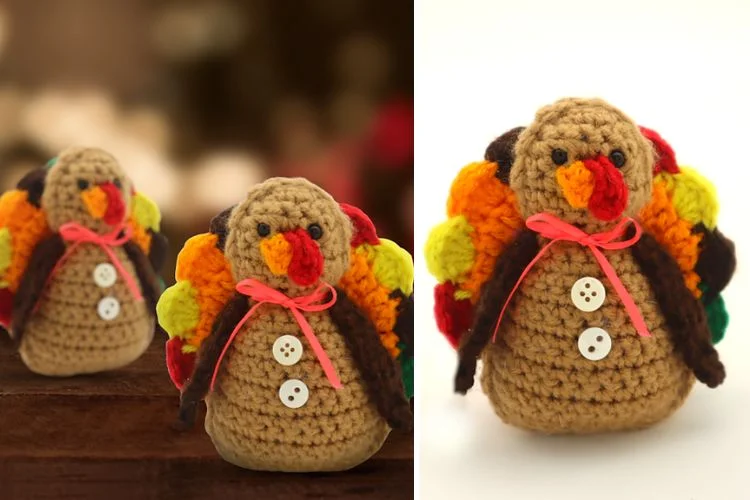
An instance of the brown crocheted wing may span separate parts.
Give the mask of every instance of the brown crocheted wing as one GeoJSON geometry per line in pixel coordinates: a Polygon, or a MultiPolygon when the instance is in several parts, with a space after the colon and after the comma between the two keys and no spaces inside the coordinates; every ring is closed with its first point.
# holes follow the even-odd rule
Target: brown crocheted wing
{"type": "Polygon", "coordinates": [[[381,343],[401,366],[404,385],[409,398],[413,393],[413,262],[410,254],[391,240],[379,238],[372,222],[364,212],[351,205],[341,204],[341,208],[352,221],[355,229],[353,237],[349,268],[338,285],[359,309],[364,312],[374,325],[380,336],[381,343]]]}
{"type": "Polygon", "coordinates": [[[678,166],[674,152],[670,145],[655,131],[641,127],[641,131],[652,143],[657,155],[654,171],[654,181],[651,201],[638,215],[644,231],[650,233],[665,250],[674,258],[683,274],[686,286],[694,296],[702,301],[708,317],[714,343],[722,339],[728,325],[728,316],[720,293],[729,282],[734,272],[736,262],[734,244],[723,235],[717,227],[719,204],[714,186],[694,169],[684,166],[678,166]]]}

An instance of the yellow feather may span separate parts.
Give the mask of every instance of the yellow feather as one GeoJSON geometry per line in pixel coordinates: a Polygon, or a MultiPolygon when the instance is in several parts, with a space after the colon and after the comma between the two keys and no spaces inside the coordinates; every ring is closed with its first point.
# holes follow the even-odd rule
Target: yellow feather
{"type": "Polygon", "coordinates": [[[200,319],[200,310],[197,298],[197,292],[189,281],[181,281],[168,289],[163,293],[157,305],[157,313],[160,324],[168,334],[170,338],[177,337],[188,339],[193,335],[200,319]]]}
{"type": "MultiPolygon", "coordinates": [[[[4,276],[6,272],[12,263],[12,237],[9,229],[7,228],[0,228],[0,276],[4,276]]],[[[0,284],[0,288],[3,288],[4,281],[0,284]]]]}
{"type": "Polygon", "coordinates": [[[370,255],[368,256],[372,263],[373,272],[380,283],[390,290],[400,290],[407,296],[411,295],[413,289],[414,271],[413,262],[410,254],[405,250],[392,241],[384,238],[380,238],[380,244],[369,248],[370,255]]]}
{"type": "Polygon", "coordinates": [[[137,193],[133,198],[132,203],[132,213],[134,218],[140,226],[146,229],[150,229],[155,232],[160,232],[161,214],[157,205],[150,199],[141,193],[137,193]]]}
{"type": "Polygon", "coordinates": [[[453,217],[432,229],[424,249],[428,271],[442,283],[448,281],[461,282],[472,267],[475,257],[475,249],[470,235],[474,230],[464,215],[459,215],[453,217]]]}
{"type": "Polygon", "coordinates": [[[679,217],[695,225],[702,224],[709,229],[714,229],[717,223],[719,204],[715,188],[713,184],[691,167],[680,166],[680,173],[671,175],[667,185],[672,193],[672,200],[679,217]]]}

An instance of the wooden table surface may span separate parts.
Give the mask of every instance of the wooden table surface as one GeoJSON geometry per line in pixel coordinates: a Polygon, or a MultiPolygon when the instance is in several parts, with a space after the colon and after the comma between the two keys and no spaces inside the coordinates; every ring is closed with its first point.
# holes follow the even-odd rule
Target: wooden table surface
{"type": "Polygon", "coordinates": [[[138,362],[120,371],[92,376],[56,379],[35,375],[26,369],[4,331],[0,333],[0,500],[72,499],[136,500],[239,499],[413,499],[413,436],[394,432],[382,450],[368,462],[348,472],[329,474],[300,474],[260,473],[241,469],[223,461],[216,453],[200,422],[193,430],[180,432],[172,428],[178,405],[178,395],[164,368],[163,339],[158,339],[138,362]]]}

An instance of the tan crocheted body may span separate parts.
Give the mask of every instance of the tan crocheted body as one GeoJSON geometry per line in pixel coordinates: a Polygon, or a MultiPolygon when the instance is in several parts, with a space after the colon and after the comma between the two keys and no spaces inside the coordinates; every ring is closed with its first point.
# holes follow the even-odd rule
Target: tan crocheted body
{"type": "Polygon", "coordinates": [[[365,461],[379,450],[390,432],[390,428],[369,400],[366,389],[341,336],[327,313],[304,313],[335,367],[344,387],[338,390],[332,388],[311,348],[288,310],[276,305],[263,305],[244,326],[231,345],[222,364],[215,389],[206,399],[208,410],[204,426],[222,457],[233,464],[252,470],[299,472],[347,470],[365,461]],[[301,360],[293,366],[284,366],[275,361],[272,352],[273,343],[280,335],[294,335],[301,340],[304,351],[301,360]],[[299,409],[288,408],[279,400],[280,385],[289,379],[301,379],[311,391],[307,403],[299,409]]]}
{"type": "MultiPolygon", "coordinates": [[[[83,244],[76,249],[69,258],[56,272],[48,284],[35,312],[28,324],[20,346],[20,353],[23,360],[33,372],[50,376],[69,376],[117,369],[127,365],[139,358],[151,343],[154,330],[154,317],[149,313],[145,301],[137,302],[120,275],[112,288],[102,289],[95,284],[93,274],[97,265],[111,262],[104,251],[95,245],[83,244]],[[100,319],[97,307],[100,300],[111,296],[118,300],[121,307],[119,315],[111,321],[100,319]]],[[[135,278],[135,269],[122,248],[115,248],[116,254],[130,274],[135,278]]]]}
{"type": "Polygon", "coordinates": [[[647,338],[638,336],[622,303],[589,250],[574,243],[559,242],[538,262],[519,288],[503,323],[497,342],[488,346],[482,356],[484,366],[481,378],[483,388],[498,415],[507,423],[527,429],[549,433],[589,433],[640,428],[653,424],[669,416],[684,402],[694,382],[692,373],[675,353],[651,288],[628,250],[604,252],[640,309],[652,335],[647,338]],[[581,312],[572,303],[570,291],[577,279],[588,276],[599,279],[606,287],[606,301],[595,312],[581,312]],[[576,343],[580,334],[587,327],[602,327],[612,337],[612,349],[608,356],[598,361],[586,360],[579,351],[576,343]]]}

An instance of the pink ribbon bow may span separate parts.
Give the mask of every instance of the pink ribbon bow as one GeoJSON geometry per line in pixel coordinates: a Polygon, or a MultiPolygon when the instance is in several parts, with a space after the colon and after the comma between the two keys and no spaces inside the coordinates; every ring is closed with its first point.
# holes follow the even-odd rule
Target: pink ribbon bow
{"type": "Polygon", "coordinates": [[[642,229],[634,219],[627,217],[622,219],[612,230],[600,233],[589,234],[580,229],[565,222],[550,214],[542,213],[530,216],[526,221],[526,226],[543,237],[552,240],[544,246],[524,270],[511,292],[504,305],[498,318],[493,335],[494,343],[503,316],[509,304],[511,299],[525,277],[551,246],[560,241],[566,241],[575,242],[590,249],[605,274],[621,299],[639,335],[646,337],[650,336],[647,326],[637,306],[614,269],[600,249],[611,250],[619,250],[627,248],[635,244],[641,237],[642,229]],[[624,235],[628,224],[632,224],[636,232],[632,238],[620,241],[614,241],[624,235]]]}
{"type": "Polygon", "coordinates": [[[65,241],[74,243],[68,249],[53,271],[52,276],[56,272],[75,250],[80,245],[86,243],[94,244],[100,247],[108,256],[113,265],[114,265],[137,301],[142,301],[143,297],[138,285],[134,278],[125,268],[114,252],[113,248],[122,246],[131,240],[132,236],[132,230],[127,224],[122,224],[112,232],[106,235],[99,235],[83,226],[76,223],[68,223],[61,226],[59,233],[65,241]]]}
{"type": "Polygon", "coordinates": [[[280,305],[290,310],[312,348],[332,386],[336,389],[340,389],[342,384],[331,361],[316,336],[311,326],[302,313],[302,311],[311,312],[320,312],[328,309],[334,305],[337,299],[336,289],[327,283],[321,283],[316,290],[309,295],[292,298],[254,279],[246,279],[237,284],[236,291],[258,302],[247,313],[234,329],[217,362],[212,378],[210,387],[213,392],[222,361],[231,344],[244,325],[261,305],[266,303],[280,305]],[[328,302],[322,303],[329,290],[333,296],[328,302]]]}

